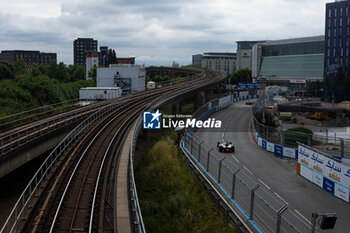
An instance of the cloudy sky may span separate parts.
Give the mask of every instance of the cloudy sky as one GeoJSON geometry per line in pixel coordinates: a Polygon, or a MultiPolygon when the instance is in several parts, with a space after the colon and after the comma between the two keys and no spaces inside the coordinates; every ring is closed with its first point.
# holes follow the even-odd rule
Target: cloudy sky
{"type": "Polygon", "coordinates": [[[137,64],[156,65],[171,65],[173,60],[181,64],[191,64],[191,55],[206,52],[233,52],[237,49],[235,41],[246,40],[284,39],[294,37],[315,36],[324,34],[325,3],[332,0],[205,0],[179,0],[173,1],[163,0],[70,0],[0,0],[0,50],[22,49],[27,50],[39,50],[45,52],[57,52],[58,60],[69,64],[73,64],[73,40],[78,37],[92,37],[98,40],[98,45],[106,45],[117,50],[117,56],[124,56],[135,55],[137,64]]]}

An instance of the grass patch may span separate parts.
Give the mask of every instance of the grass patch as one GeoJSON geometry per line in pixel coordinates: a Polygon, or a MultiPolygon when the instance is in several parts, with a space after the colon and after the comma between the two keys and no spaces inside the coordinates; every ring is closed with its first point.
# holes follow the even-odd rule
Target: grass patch
{"type": "Polygon", "coordinates": [[[310,130],[306,128],[302,127],[298,127],[296,128],[292,128],[288,129],[285,133],[285,143],[293,145],[297,145],[297,142],[301,142],[302,143],[308,145],[308,141],[310,136],[311,138],[310,140],[312,140],[312,137],[313,132],[310,130]]]}
{"type": "Polygon", "coordinates": [[[175,133],[159,140],[143,157],[136,169],[136,180],[140,203],[146,230],[153,233],[162,232],[168,233],[173,232],[189,233],[196,232],[235,232],[235,230],[227,226],[225,222],[222,214],[218,214],[216,207],[207,194],[195,180],[184,163],[179,156],[177,149],[174,145],[174,141],[175,133]]]}

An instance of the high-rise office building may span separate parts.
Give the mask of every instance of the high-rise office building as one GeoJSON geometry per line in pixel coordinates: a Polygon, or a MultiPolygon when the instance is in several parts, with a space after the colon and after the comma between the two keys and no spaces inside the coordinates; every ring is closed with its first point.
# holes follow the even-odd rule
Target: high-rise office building
{"type": "Polygon", "coordinates": [[[345,1],[337,1],[326,4],[325,31],[325,42],[324,71],[324,75],[328,77],[332,77],[339,71],[345,72],[349,71],[349,67],[350,63],[349,59],[350,47],[350,34],[349,30],[350,26],[350,0],[345,1]]]}
{"type": "Polygon", "coordinates": [[[92,39],[94,38],[77,38],[73,43],[74,63],[74,65],[81,65],[85,66],[86,62],[86,58],[85,53],[88,52],[97,52],[98,42],[99,41],[92,39]]]}

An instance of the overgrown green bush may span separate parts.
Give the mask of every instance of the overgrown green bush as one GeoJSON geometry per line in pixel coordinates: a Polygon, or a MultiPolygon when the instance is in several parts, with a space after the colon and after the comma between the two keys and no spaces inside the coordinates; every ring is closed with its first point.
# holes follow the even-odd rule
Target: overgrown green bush
{"type": "Polygon", "coordinates": [[[223,216],[219,215],[216,208],[200,185],[196,182],[186,166],[180,158],[172,140],[168,137],[157,142],[147,153],[140,162],[136,170],[136,178],[139,197],[140,202],[145,225],[147,231],[155,233],[159,232],[174,233],[206,232],[210,233],[215,232],[236,232],[231,228],[226,226],[223,216]]]}

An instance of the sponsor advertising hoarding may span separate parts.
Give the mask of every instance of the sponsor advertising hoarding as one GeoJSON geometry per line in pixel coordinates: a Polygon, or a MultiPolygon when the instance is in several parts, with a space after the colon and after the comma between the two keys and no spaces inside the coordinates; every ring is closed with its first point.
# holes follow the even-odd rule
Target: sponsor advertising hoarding
{"type": "Polygon", "coordinates": [[[333,195],[345,201],[350,202],[350,167],[322,154],[315,151],[299,145],[298,148],[298,163],[301,164],[300,175],[304,177],[333,195]],[[313,179],[310,180],[310,171],[312,174],[313,179]]]}

